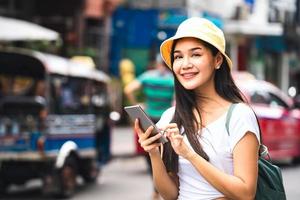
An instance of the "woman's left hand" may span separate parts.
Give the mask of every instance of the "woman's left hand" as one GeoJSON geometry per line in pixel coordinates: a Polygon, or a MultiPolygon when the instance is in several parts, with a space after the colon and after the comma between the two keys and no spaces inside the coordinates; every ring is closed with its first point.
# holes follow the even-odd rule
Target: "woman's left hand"
{"type": "Polygon", "coordinates": [[[180,133],[179,129],[176,123],[171,123],[167,125],[164,130],[165,130],[165,135],[169,140],[175,152],[179,155],[185,158],[187,158],[190,154],[194,152],[193,150],[189,148],[187,144],[183,141],[184,138],[180,133]]]}

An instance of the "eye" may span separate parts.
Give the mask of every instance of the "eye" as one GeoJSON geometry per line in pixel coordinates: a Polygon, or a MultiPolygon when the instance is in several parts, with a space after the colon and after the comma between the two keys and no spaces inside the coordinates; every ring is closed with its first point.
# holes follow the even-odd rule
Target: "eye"
{"type": "Polygon", "coordinates": [[[174,55],[174,60],[177,60],[182,58],[182,56],[180,55],[174,55]]]}
{"type": "Polygon", "coordinates": [[[202,55],[199,53],[194,53],[193,52],[192,57],[200,57],[202,55]]]}

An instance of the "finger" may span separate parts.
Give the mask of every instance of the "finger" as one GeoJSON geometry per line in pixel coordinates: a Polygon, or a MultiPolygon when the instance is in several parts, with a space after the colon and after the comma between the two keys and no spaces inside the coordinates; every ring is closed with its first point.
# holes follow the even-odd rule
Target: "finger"
{"type": "Polygon", "coordinates": [[[145,147],[144,146],[144,150],[148,152],[155,148],[159,147],[160,145],[160,143],[154,143],[152,144],[145,147]]]}
{"type": "Polygon", "coordinates": [[[167,129],[165,132],[165,134],[168,138],[169,137],[173,135],[182,135],[179,133],[179,129],[177,128],[169,128],[171,129],[167,129]]]}
{"type": "Polygon", "coordinates": [[[177,123],[171,123],[167,126],[169,126],[169,128],[177,128],[177,126],[178,128],[177,123]]]}
{"type": "Polygon", "coordinates": [[[170,139],[171,144],[178,144],[182,142],[184,137],[182,135],[176,134],[178,135],[172,134],[169,136],[168,137],[169,141],[170,139]]]}
{"type": "Polygon", "coordinates": [[[179,134],[180,133],[178,128],[176,127],[172,128],[167,129],[167,132],[179,134]]]}
{"type": "Polygon", "coordinates": [[[139,119],[137,118],[136,117],[134,124],[134,129],[137,134],[138,134],[139,138],[142,133],[143,135],[143,132],[140,127],[139,123],[139,119]]]}
{"type": "Polygon", "coordinates": [[[155,127],[152,126],[148,127],[144,135],[146,135],[144,136],[148,138],[150,135],[154,128],[155,127]]]}
{"type": "Polygon", "coordinates": [[[144,134],[143,132],[140,134],[138,134],[139,140],[140,145],[142,142],[142,141],[147,140],[147,139],[150,135],[152,131],[154,128],[153,126],[150,126],[146,131],[144,134]]]}
{"type": "Polygon", "coordinates": [[[168,129],[177,127],[177,124],[175,123],[171,123],[166,125],[162,127],[161,126],[161,130],[167,130],[168,129]]]}
{"type": "Polygon", "coordinates": [[[145,146],[150,145],[159,139],[162,135],[160,134],[156,134],[155,136],[151,137],[146,140],[144,140],[142,141],[141,139],[141,146],[145,146]]]}
{"type": "Polygon", "coordinates": [[[183,136],[181,135],[172,135],[171,137],[175,140],[183,140],[183,136]]]}
{"type": "Polygon", "coordinates": [[[184,137],[181,135],[176,134],[178,135],[175,134],[171,134],[168,138],[172,140],[172,141],[176,141],[183,140],[184,137]]]}

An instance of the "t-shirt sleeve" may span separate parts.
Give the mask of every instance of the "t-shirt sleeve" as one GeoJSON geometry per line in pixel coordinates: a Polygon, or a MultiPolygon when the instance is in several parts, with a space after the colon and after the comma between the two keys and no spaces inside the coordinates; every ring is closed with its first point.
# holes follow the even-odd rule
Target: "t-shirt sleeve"
{"type": "Polygon", "coordinates": [[[172,108],[169,108],[165,111],[164,112],[161,117],[159,121],[156,124],[157,127],[161,129],[162,129],[167,125],[170,123],[174,116],[175,112],[175,107],[170,107],[172,108]]]}
{"type": "Polygon", "coordinates": [[[137,77],[137,80],[141,83],[143,83],[147,76],[147,74],[145,73],[143,73],[137,77]]]}
{"type": "Polygon", "coordinates": [[[247,132],[250,132],[254,134],[260,144],[260,134],[258,125],[256,117],[254,112],[248,105],[241,103],[234,108],[229,124],[229,128],[230,146],[232,152],[235,146],[242,138],[247,132]]]}
{"type": "Polygon", "coordinates": [[[149,80],[153,76],[154,72],[153,70],[149,70],[141,74],[137,77],[137,80],[143,84],[145,83],[145,81],[149,80]]]}

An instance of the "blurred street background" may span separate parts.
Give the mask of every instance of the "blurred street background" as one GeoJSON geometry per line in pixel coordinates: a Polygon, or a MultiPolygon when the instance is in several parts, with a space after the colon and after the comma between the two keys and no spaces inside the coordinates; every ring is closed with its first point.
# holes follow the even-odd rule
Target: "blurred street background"
{"type": "MultiPolygon", "coordinates": [[[[148,69],[153,68],[153,64],[158,55],[161,42],[174,34],[178,25],[190,16],[200,16],[209,19],[224,31],[226,42],[226,50],[233,62],[232,74],[236,82],[255,111],[261,124],[263,140],[268,147],[272,158],[282,169],[285,188],[289,200],[299,200],[300,170],[300,0],[208,0],[50,0],[0,0],[0,199],[51,199],[57,196],[78,200],[102,199],[151,200],[152,184],[141,149],[136,146],[137,142],[123,107],[130,104],[123,94],[123,87],[148,69]]],[[[142,93],[137,92],[138,101],[142,103],[145,99],[142,93]]]]}
{"type": "MultiPolygon", "coordinates": [[[[105,165],[97,180],[96,184],[92,185],[88,185],[80,184],[72,200],[90,200],[94,199],[109,200],[113,199],[134,200],[150,200],[152,192],[151,178],[147,171],[147,166],[143,156],[136,156],[135,151],[135,142],[131,127],[127,126],[122,126],[120,127],[114,127],[112,134],[112,149],[113,159],[105,165]]],[[[283,170],[283,178],[287,195],[287,199],[291,200],[295,200],[299,199],[300,192],[298,188],[300,172],[300,164],[292,165],[282,164],[281,166],[283,170]]],[[[41,193],[41,181],[34,181],[23,187],[13,187],[11,190],[3,199],[14,199],[12,200],[29,199],[35,200],[42,199],[53,199],[48,197],[44,197],[41,193]]]]}

